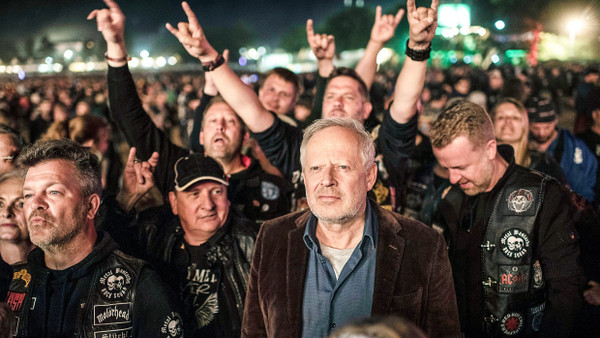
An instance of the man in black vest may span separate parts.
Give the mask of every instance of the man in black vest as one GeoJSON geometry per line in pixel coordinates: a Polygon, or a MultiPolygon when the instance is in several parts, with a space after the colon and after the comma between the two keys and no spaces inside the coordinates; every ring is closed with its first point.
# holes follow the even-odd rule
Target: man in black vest
{"type": "Polygon", "coordinates": [[[466,337],[497,336],[528,336],[536,334],[565,337],[569,336],[574,318],[581,305],[581,295],[578,288],[585,284],[577,261],[579,248],[573,222],[573,209],[568,192],[554,179],[515,164],[513,147],[496,144],[492,122],[484,109],[474,103],[462,102],[444,110],[432,127],[431,138],[434,154],[442,166],[448,169],[452,188],[448,191],[439,207],[453,271],[462,330],[466,337]]]}
{"type": "Polygon", "coordinates": [[[23,207],[31,241],[39,247],[31,252],[26,263],[15,266],[7,301],[16,317],[17,328],[15,335],[22,337],[65,337],[69,336],[92,337],[111,336],[118,337],[183,337],[182,320],[176,309],[175,298],[160,280],[157,274],[142,261],[126,255],[116,249],[117,245],[107,233],[95,231],[95,215],[99,207],[102,188],[100,177],[100,167],[97,157],[89,149],[69,140],[53,140],[40,142],[26,148],[19,158],[19,163],[26,172],[23,189],[24,200],[23,207]]]}

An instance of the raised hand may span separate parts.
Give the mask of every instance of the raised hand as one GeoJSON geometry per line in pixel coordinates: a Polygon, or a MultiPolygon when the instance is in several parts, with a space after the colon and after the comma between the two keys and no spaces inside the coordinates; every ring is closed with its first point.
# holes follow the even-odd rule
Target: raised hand
{"type": "Polygon", "coordinates": [[[102,34],[107,43],[122,43],[124,40],[123,36],[124,32],[125,15],[123,13],[117,3],[112,0],[104,0],[104,2],[108,8],[94,10],[88,15],[87,19],[90,20],[96,18],[97,28],[102,34]]]}
{"type": "Polygon", "coordinates": [[[124,210],[129,211],[138,200],[154,186],[153,172],[158,162],[159,154],[155,151],[148,160],[141,162],[135,159],[136,147],[131,147],[123,173],[123,186],[117,197],[117,201],[124,210]]]}
{"type": "Polygon", "coordinates": [[[194,12],[191,9],[188,3],[184,1],[182,3],[182,7],[187,16],[188,22],[179,22],[176,28],[167,22],[166,27],[180,41],[188,53],[193,56],[200,59],[200,61],[205,62],[213,61],[217,57],[218,53],[216,51],[210,44],[206,38],[194,12]]]}
{"type": "Polygon", "coordinates": [[[410,48],[419,49],[426,49],[429,45],[434,37],[437,26],[437,16],[439,1],[437,0],[432,0],[431,6],[430,8],[422,7],[416,8],[415,0],[407,0],[407,17],[409,25],[409,44],[410,48]]]}
{"type": "Polygon", "coordinates": [[[314,34],[313,21],[312,19],[308,19],[306,24],[307,38],[309,45],[317,59],[318,60],[333,60],[335,53],[335,40],[333,35],[321,34],[314,34]]]}
{"type": "Polygon", "coordinates": [[[402,18],[404,14],[404,10],[400,9],[395,15],[382,15],[382,10],[381,6],[376,6],[376,12],[375,21],[371,33],[370,40],[376,42],[383,44],[387,43],[394,35],[396,29],[402,18]]]}

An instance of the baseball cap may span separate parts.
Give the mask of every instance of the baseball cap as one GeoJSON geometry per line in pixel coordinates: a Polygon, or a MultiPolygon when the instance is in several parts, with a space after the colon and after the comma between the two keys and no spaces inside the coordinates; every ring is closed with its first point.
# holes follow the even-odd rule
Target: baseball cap
{"type": "Polygon", "coordinates": [[[205,180],[209,180],[218,182],[228,186],[227,178],[220,164],[212,158],[199,154],[192,154],[181,158],[176,162],[174,167],[175,173],[175,189],[178,191],[183,191],[195,183],[205,180]]]}
{"type": "Polygon", "coordinates": [[[546,98],[532,97],[526,104],[526,108],[528,113],[529,121],[535,123],[537,122],[542,123],[547,122],[551,122],[556,121],[557,117],[554,105],[550,99],[546,98]]]}

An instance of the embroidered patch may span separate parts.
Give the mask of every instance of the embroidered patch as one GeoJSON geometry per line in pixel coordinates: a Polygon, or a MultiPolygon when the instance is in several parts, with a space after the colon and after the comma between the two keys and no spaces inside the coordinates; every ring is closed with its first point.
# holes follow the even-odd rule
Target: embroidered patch
{"type": "Polygon", "coordinates": [[[24,300],[26,295],[26,293],[20,293],[9,291],[7,295],[7,299],[6,301],[9,306],[13,312],[19,312],[21,309],[24,300]]]}
{"type": "Polygon", "coordinates": [[[26,269],[20,269],[22,270],[13,273],[13,280],[23,280],[25,283],[25,288],[27,288],[31,280],[31,276],[27,271],[26,269]]]}
{"type": "Polygon", "coordinates": [[[502,252],[506,257],[514,259],[518,259],[526,255],[530,246],[530,240],[529,235],[525,232],[519,229],[514,228],[507,231],[503,233],[500,239],[501,248],[502,252]]]}
{"type": "Polygon", "coordinates": [[[532,318],[532,322],[531,324],[533,331],[539,331],[541,326],[541,324],[543,317],[543,312],[545,308],[545,303],[543,303],[539,305],[534,307],[529,310],[531,315],[533,316],[532,318]]]}
{"type": "Polygon", "coordinates": [[[573,161],[575,164],[579,164],[583,163],[583,152],[581,148],[580,147],[576,147],[574,152],[574,156],[573,161]]]}
{"type": "Polygon", "coordinates": [[[126,302],[124,303],[119,303],[107,305],[94,305],[93,314],[94,312],[94,325],[99,325],[120,324],[131,323],[131,312],[132,302],[126,302]]]}
{"type": "Polygon", "coordinates": [[[104,272],[99,279],[101,290],[101,294],[104,299],[108,301],[117,300],[123,299],[129,290],[132,282],[131,276],[132,274],[131,272],[121,267],[110,269],[104,272]]]}
{"type": "Polygon", "coordinates": [[[522,329],[524,324],[523,321],[523,317],[520,313],[515,312],[506,314],[501,320],[500,323],[501,331],[506,335],[512,336],[518,334],[522,329]]]}
{"type": "Polygon", "coordinates": [[[530,190],[524,189],[520,189],[512,192],[508,197],[507,201],[509,210],[513,211],[519,214],[528,210],[531,206],[533,202],[533,196],[530,190]]]}
{"type": "Polygon", "coordinates": [[[94,332],[94,338],[126,338],[131,337],[131,328],[127,328],[125,329],[111,330],[94,332]]]}
{"type": "Polygon", "coordinates": [[[498,292],[503,293],[513,293],[526,292],[528,289],[529,274],[530,270],[529,266],[525,265],[513,266],[505,266],[501,265],[499,268],[498,288],[498,292]]]}
{"type": "Polygon", "coordinates": [[[262,181],[261,184],[261,196],[267,200],[275,200],[279,198],[280,194],[280,190],[278,186],[273,183],[264,181],[262,181]]]}
{"type": "Polygon", "coordinates": [[[542,288],[544,285],[544,280],[541,266],[539,260],[538,260],[534,263],[533,268],[533,280],[534,278],[533,288],[536,289],[542,288]]]}
{"type": "Polygon", "coordinates": [[[179,314],[175,312],[171,312],[166,318],[163,323],[161,330],[161,334],[165,334],[165,337],[183,337],[182,319],[179,314]]]}

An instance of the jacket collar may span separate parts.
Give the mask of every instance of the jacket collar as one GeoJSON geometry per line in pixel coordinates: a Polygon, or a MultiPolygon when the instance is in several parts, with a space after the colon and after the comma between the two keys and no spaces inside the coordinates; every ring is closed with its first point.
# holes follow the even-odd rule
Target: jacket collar
{"type": "MultiPolygon", "coordinates": [[[[383,315],[387,313],[391,303],[396,282],[398,278],[405,245],[405,241],[402,235],[402,226],[396,217],[390,212],[383,209],[376,203],[370,200],[371,206],[377,217],[378,225],[376,267],[372,312],[373,315],[383,315]]],[[[309,218],[312,214],[309,210],[299,216],[295,221],[295,228],[288,233],[286,276],[286,290],[289,318],[297,318],[302,312],[302,300],[308,261],[308,249],[304,243],[303,238],[305,227],[309,218]]],[[[297,320],[297,331],[301,332],[302,320],[297,320]]]]}

